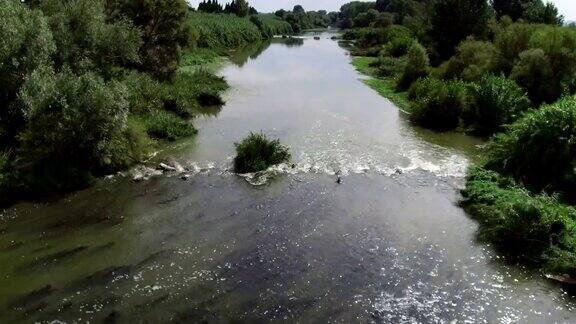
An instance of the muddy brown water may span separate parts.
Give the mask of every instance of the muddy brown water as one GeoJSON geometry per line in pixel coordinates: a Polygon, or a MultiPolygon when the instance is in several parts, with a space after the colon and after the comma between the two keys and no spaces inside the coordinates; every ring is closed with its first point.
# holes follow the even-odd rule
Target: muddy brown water
{"type": "Polygon", "coordinates": [[[317,41],[309,34],[303,41],[279,40],[246,48],[219,72],[232,86],[225,96],[227,103],[221,110],[215,109],[194,121],[200,132],[196,138],[173,145],[150,161],[150,166],[163,161],[182,164],[190,178],[184,182],[180,174],[168,173],[137,183],[120,176],[101,181],[97,186],[50,203],[22,203],[0,213],[0,322],[105,322],[109,323],[269,321],[306,322],[448,322],[547,323],[576,321],[574,298],[558,286],[545,280],[541,274],[510,263],[486,244],[476,241],[477,225],[457,204],[466,168],[480,155],[483,142],[458,134],[437,134],[412,127],[394,105],[368,88],[350,63],[349,54],[324,32],[317,41]],[[286,164],[259,175],[237,176],[230,171],[235,142],[252,131],[262,131],[290,146],[294,165],[286,164]]]}

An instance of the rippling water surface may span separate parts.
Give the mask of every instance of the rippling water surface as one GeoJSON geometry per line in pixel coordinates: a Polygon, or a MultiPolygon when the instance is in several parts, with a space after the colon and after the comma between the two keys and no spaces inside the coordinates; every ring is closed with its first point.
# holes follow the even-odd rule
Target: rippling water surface
{"type": "Polygon", "coordinates": [[[243,49],[220,72],[231,84],[226,106],[194,120],[200,135],[161,152],[148,165],[163,162],[182,165],[182,171],[153,176],[147,181],[132,182],[132,174],[112,177],[89,189],[46,204],[22,203],[0,214],[0,322],[210,322],[244,321],[359,322],[576,322],[574,298],[536,273],[511,264],[475,237],[476,225],[456,204],[467,166],[479,156],[483,142],[458,134],[437,134],[414,128],[392,104],[365,86],[351,64],[347,52],[325,32],[318,41],[306,36],[303,42],[277,40],[243,49]],[[262,174],[236,176],[230,170],[235,143],[252,131],[260,131],[280,139],[292,149],[293,164],[280,165],[262,174]],[[340,185],[335,182],[338,175],[344,180],[340,185]]]}

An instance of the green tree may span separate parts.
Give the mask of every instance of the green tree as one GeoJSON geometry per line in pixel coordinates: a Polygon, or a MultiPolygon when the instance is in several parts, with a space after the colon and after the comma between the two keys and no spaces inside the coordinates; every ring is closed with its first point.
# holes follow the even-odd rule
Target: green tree
{"type": "Polygon", "coordinates": [[[497,17],[500,18],[504,16],[508,16],[515,21],[516,20],[522,18],[524,14],[524,10],[526,5],[529,1],[525,0],[490,0],[497,17]]]}
{"type": "Polygon", "coordinates": [[[445,60],[454,54],[456,46],[468,36],[475,36],[482,39],[487,33],[487,23],[490,16],[489,6],[486,0],[439,0],[433,7],[431,15],[431,27],[430,36],[434,43],[436,52],[441,60],[445,60]]]}
{"type": "Polygon", "coordinates": [[[23,125],[23,116],[21,111],[12,105],[27,75],[39,67],[50,64],[50,57],[55,52],[55,47],[48,23],[40,11],[30,9],[18,1],[8,0],[0,0],[0,48],[0,151],[15,144],[15,137],[23,125]]]}
{"type": "Polygon", "coordinates": [[[545,4],[540,0],[531,0],[525,5],[525,9],[523,17],[526,21],[534,23],[539,23],[557,25],[562,25],[563,23],[564,17],[560,15],[558,10],[553,3],[547,2],[549,3],[545,4]]]}
{"type": "Polygon", "coordinates": [[[84,73],[88,71],[97,71],[104,76],[110,76],[114,67],[129,66],[140,62],[139,51],[141,44],[141,32],[126,19],[122,19],[112,22],[108,22],[102,1],[84,0],[44,0],[40,7],[48,18],[57,49],[53,59],[57,69],[67,66],[77,73],[84,73]]]}
{"type": "Polygon", "coordinates": [[[159,79],[164,80],[172,78],[178,66],[182,49],[191,45],[193,41],[191,29],[188,19],[188,3],[184,0],[107,0],[109,15],[115,19],[126,17],[142,30],[143,43],[140,49],[141,61],[139,68],[143,71],[149,72],[159,79]]]}
{"type": "Polygon", "coordinates": [[[240,17],[244,17],[248,15],[250,11],[250,7],[247,1],[245,0],[236,0],[236,3],[235,14],[240,17]]]}

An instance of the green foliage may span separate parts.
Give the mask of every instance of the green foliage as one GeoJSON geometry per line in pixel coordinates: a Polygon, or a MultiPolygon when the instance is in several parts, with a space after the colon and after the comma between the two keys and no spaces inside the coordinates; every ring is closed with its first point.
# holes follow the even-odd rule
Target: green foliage
{"type": "Polygon", "coordinates": [[[558,10],[553,3],[547,2],[545,5],[542,0],[532,0],[527,2],[523,15],[523,17],[526,21],[534,23],[539,23],[557,25],[563,25],[564,16],[559,15],[558,10]]]}
{"type": "Polygon", "coordinates": [[[31,169],[26,171],[35,178],[45,179],[42,183],[43,191],[51,188],[62,189],[84,185],[83,181],[93,172],[106,167],[110,162],[111,141],[124,128],[128,111],[127,90],[125,86],[115,81],[106,82],[98,76],[92,73],[75,76],[69,69],[55,74],[49,67],[32,72],[19,94],[19,104],[25,113],[27,120],[26,129],[20,134],[22,145],[20,154],[25,164],[31,169]]]}
{"type": "Polygon", "coordinates": [[[236,149],[236,156],[234,160],[234,167],[236,172],[241,173],[245,173],[263,171],[269,167],[289,160],[290,156],[289,149],[281,144],[278,139],[272,140],[268,139],[264,134],[250,133],[250,135],[239,143],[235,143],[236,149]]]}
{"type": "Polygon", "coordinates": [[[149,75],[148,74],[132,71],[122,79],[123,83],[127,88],[129,111],[133,114],[139,115],[146,113],[164,106],[164,99],[166,96],[167,87],[164,87],[161,82],[158,81],[149,75]]]}
{"type": "Polygon", "coordinates": [[[353,20],[354,26],[357,27],[369,27],[372,23],[376,21],[379,16],[379,12],[375,9],[371,9],[366,12],[361,13],[356,16],[353,20]]]}
{"type": "Polygon", "coordinates": [[[154,110],[142,116],[141,122],[145,128],[148,135],[154,138],[170,141],[175,141],[179,139],[195,135],[198,131],[188,122],[183,120],[172,113],[160,110],[154,110]]]}
{"type": "MultiPolygon", "coordinates": [[[[7,190],[8,190],[10,186],[10,182],[9,179],[11,170],[10,169],[10,157],[8,153],[4,152],[0,152],[0,194],[2,194],[7,190]]],[[[0,200],[0,205],[2,202],[0,198],[0,200]]]]}
{"type": "Polygon", "coordinates": [[[190,26],[199,33],[198,46],[215,49],[231,48],[235,48],[245,44],[261,40],[263,36],[258,27],[248,19],[238,17],[234,15],[222,14],[190,13],[190,26]]]}
{"type": "Polygon", "coordinates": [[[256,25],[259,29],[262,34],[265,38],[270,38],[276,35],[290,35],[294,33],[290,24],[278,18],[274,15],[270,14],[262,14],[260,15],[255,15],[250,17],[250,21],[256,25]]]}
{"type": "Polygon", "coordinates": [[[510,124],[517,120],[531,107],[529,99],[525,95],[524,91],[512,80],[502,77],[488,75],[483,77],[474,89],[475,104],[469,111],[468,122],[474,125],[474,130],[482,135],[490,135],[503,130],[503,126],[510,124]]]}
{"type": "Polygon", "coordinates": [[[576,197],[574,189],[576,185],[576,123],[576,97],[567,97],[552,105],[546,105],[539,109],[527,114],[522,118],[510,126],[506,133],[497,135],[489,147],[489,158],[486,165],[489,169],[511,176],[535,192],[544,191],[563,194],[568,200],[574,201],[576,197]]]}
{"type": "Polygon", "coordinates": [[[115,134],[111,139],[109,153],[109,161],[105,168],[104,172],[113,172],[127,168],[142,161],[147,155],[151,146],[153,144],[147,133],[145,126],[140,120],[134,117],[128,117],[125,128],[120,132],[115,134]]]}
{"type": "Polygon", "coordinates": [[[342,19],[353,19],[361,13],[366,12],[371,9],[375,9],[375,2],[353,1],[343,5],[340,9],[340,15],[342,19]]]}
{"type": "Polygon", "coordinates": [[[39,67],[48,64],[51,56],[55,50],[53,39],[46,20],[38,10],[31,10],[17,1],[9,0],[0,0],[0,48],[0,149],[14,145],[16,141],[15,137],[24,125],[24,117],[19,109],[13,105],[19,90],[24,82],[27,75],[39,67]]]}
{"type": "Polygon", "coordinates": [[[462,193],[464,197],[462,204],[466,209],[480,224],[480,237],[487,241],[495,243],[498,247],[519,256],[525,261],[543,265],[546,270],[556,273],[563,273],[574,274],[576,267],[576,210],[560,203],[556,198],[545,195],[534,196],[517,185],[511,180],[493,172],[478,168],[473,170],[468,177],[466,188],[462,193]]]}
{"type": "Polygon", "coordinates": [[[497,62],[498,70],[508,75],[511,71],[521,52],[529,49],[530,40],[533,34],[538,27],[538,25],[522,23],[514,23],[514,24],[499,26],[495,32],[494,41],[494,45],[498,51],[498,60],[497,62]]]}
{"type": "Polygon", "coordinates": [[[431,30],[430,35],[435,45],[435,50],[441,60],[447,59],[454,54],[456,46],[462,41],[471,35],[482,39],[487,33],[487,23],[490,16],[490,12],[487,0],[438,0],[434,6],[431,15],[431,30]]]}
{"type": "Polygon", "coordinates": [[[228,88],[226,83],[223,78],[218,77],[204,70],[200,70],[192,74],[188,73],[179,73],[175,78],[171,86],[166,89],[167,95],[164,99],[164,105],[165,109],[173,112],[182,117],[191,117],[196,113],[198,105],[221,105],[224,103],[218,93],[228,88]]]}
{"type": "Polygon", "coordinates": [[[529,45],[531,49],[520,53],[520,58],[512,70],[511,77],[515,80],[528,91],[531,99],[537,104],[543,102],[551,103],[556,100],[565,92],[572,93],[576,90],[572,87],[576,81],[576,32],[570,29],[563,27],[542,26],[535,31],[531,37],[529,45]]]}
{"type": "Polygon", "coordinates": [[[504,16],[508,16],[515,21],[523,17],[524,13],[524,10],[526,6],[527,0],[491,0],[492,6],[496,14],[497,18],[500,18],[504,16]]]}
{"type": "Polygon", "coordinates": [[[232,2],[227,4],[224,10],[225,13],[231,13],[236,15],[239,17],[246,17],[250,12],[250,7],[247,1],[245,0],[232,0],[232,2]]]}
{"type": "Polygon", "coordinates": [[[478,41],[472,38],[468,38],[459,45],[456,53],[446,64],[446,65],[443,77],[449,79],[461,79],[467,81],[476,81],[480,79],[485,75],[491,73],[495,68],[497,57],[497,50],[490,42],[478,41]]]}
{"type": "Polygon", "coordinates": [[[404,58],[395,58],[387,56],[380,56],[377,61],[375,61],[373,65],[377,68],[377,75],[381,77],[393,77],[395,78],[403,74],[406,69],[408,69],[406,59],[404,58]]]}
{"type": "Polygon", "coordinates": [[[386,28],[363,28],[348,32],[343,37],[346,39],[356,39],[357,41],[356,45],[361,48],[368,48],[389,43],[397,40],[398,46],[404,46],[404,51],[411,43],[412,38],[410,30],[405,27],[397,25],[393,25],[386,28]]]}
{"type": "Polygon", "coordinates": [[[416,83],[410,93],[411,97],[416,96],[412,111],[411,120],[418,125],[431,129],[439,131],[446,131],[454,129],[459,126],[461,114],[467,109],[469,104],[468,91],[468,85],[462,82],[456,81],[447,81],[427,79],[421,81],[416,83]]]}
{"type": "Polygon", "coordinates": [[[136,64],[140,62],[139,51],[141,44],[141,32],[129,22],[123,19],[113,22],[108,22],[102,1],[82,0],[46,0],[41,3],[40,7],[48,19],[57,50],[54,56],[54,62],[57,70],[65,66],[80,74],[92,71],[96,72],[107,77],[111,76],[114,68],[136,64]]]}
{"type": "Polygon", "coordinates": [[[426,77],[428,73],[429,65],[429,60],[428,55],[425,48],[414,40],[408,52],[407,58],[407,62],[403,73],[401,77],[398,81],[397,86],[400,90],[405,90],[409,88],[412,83],[420,78],[426,77]]]}
{"type": "MultiPolygon", "coordinates": [[[[110,0],[105,2],[110,16],[120,21],[127,18],[143,32],[142,37],[143,44],[140,48],[141,63],[138,67],[142,70],[150,73],[160,80],[167,80],[173,77],[177,69],[182,49],[192,45],[198,35],[192,32],[188,16],[188,5],[186,0],[110,0]]],[[[116,42],[117,46],[128,46],[118,40],[115,35],[111,38],[111,42],[116,42]]],[[[79,1],[89,1],[87,0],[75,0],[79,1]]]]}
{"type": "Polygon", "coordinates": [[[406,55],[414,42],[414,38],[403,35],[398,37],[394,37],[391,41],[386,44],[384,48],[387,54],[393,57],[400,57],[406,55]]]}

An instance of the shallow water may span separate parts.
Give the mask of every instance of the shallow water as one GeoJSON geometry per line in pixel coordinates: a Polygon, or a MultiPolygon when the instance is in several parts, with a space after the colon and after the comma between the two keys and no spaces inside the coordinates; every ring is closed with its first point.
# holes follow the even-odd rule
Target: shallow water
{"type": "Polygon", "coordinates": [[[263,321],[344,322],[576,322],[574,297],[536,273],[511,264],[485,244],[476,241],[476,224],[457,205],[464,172],[481,151],[483,142],[458,134],[436,134],[413,127],[391,103],[365,86],[351,64],[347,52],[325,33],[318,41],[309,36],[302,42],[275,40],[270,44],[258,44],[239,52],[220,72],[231,84],[226,106],[195,120],[200,135],[159,153],[149,164],[164,161],[181,164],[190,178],[184,182],[177,173],[167,173],[139,183],[119,175],[55,202],[43,204],[22,203],[0,214],[0,322],[185,322],[263,321]],[[259,175],[236,176],[230,172],[233,144],[252,131],[263,131],[291,147],[294,165],[282,165],[259,175]],[[342,185],[335,182],[337,174],[343,178],[342,185]]]}

